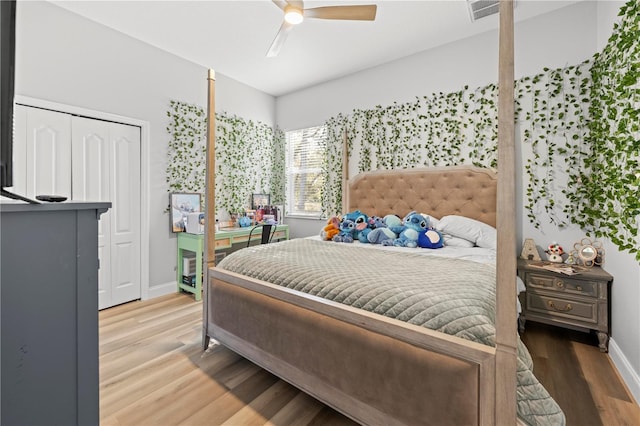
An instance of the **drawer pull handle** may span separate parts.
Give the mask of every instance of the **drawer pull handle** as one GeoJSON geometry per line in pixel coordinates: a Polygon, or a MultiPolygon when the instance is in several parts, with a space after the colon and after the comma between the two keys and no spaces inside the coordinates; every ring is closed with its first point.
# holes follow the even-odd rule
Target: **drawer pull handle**
{"type": "Polygon", "coordinates": [[[564,282],[560,280],[559,280],[556,285],[558,286],[556,287],[563,288],[564,286],[564,282]]]}
{"type": "Polygon", "coordinates": [[[578,291],[583,291],[583,288],[579,285],[577,285],[576,288],[578,291]]]}
{"type": "Polygon", "coordinates": [[[553,301],[548,301],[548,306],[558,311],[568,311],[572,310],[572,305],[569,303],[566,304],[565,308],[559,308],[555,306],[553,301]]]}

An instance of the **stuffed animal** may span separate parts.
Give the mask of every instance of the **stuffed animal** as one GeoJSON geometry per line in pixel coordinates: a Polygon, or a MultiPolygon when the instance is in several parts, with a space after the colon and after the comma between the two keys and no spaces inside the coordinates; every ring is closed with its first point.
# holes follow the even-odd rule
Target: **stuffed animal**
{"type": "Polygon", "coordinates": [[[550,262],[561,263],[563,262],[562,254],[565,253],[560,245],[556,243],[553,243],[548,246],[548,249],[544,251],[548,254],[548,259],[550,262]]]}
{"type": "MultiPolygon", "coordinates": [[[[385,241],[394,241],[398,236],[398,234],[392,231],[391,228],[401,226],[402,222],[398,216],[394,215],[387,215],[380,221],[376,216],[375,227],[368,233],[367,238],[370,243],[375,244],[381,244],[385,241]]],[[[392,245],[391,243],[386,245],[392,245]]]]}
{"type": "Polygon", "coordinates": [[[332,240],[335,242],[340,242],[351,243],[354,241],[354,237],[356,228],[355,221],[345,218],[344,217],[340,223],[340,230],[339,234],[335,235],[332,240]]]}
{"type": "Polygon", "coordinates": [[[400,235],[390,243],[389,241],[384,241],[382,245],[392,245],[400,247],[408,247],[413,248],[417,247],[418,243],[419,234],[427,230],[428,228],[428,221],[422,215],[412,211],[403,219],[401,227],[393,227],[390,229],[400,235]]]}
{"type": "Polygon", "coordinates": [[[337,216],[333,216],[327,220],[327,224],[324,227],[320,232],[320,236],[322,240],[327,241],[331,241],[336,234],[337,236],[340,232],[340,218],[337,216]]]}
{"type": "Polygon", "coordinates": [[[354,236],[353,234],[354,239],[358,239],[362,243],[368,243],[367,235],[371,230],[369,227],[369,217],[365,214],[358,210],[345,214],[343,220],[345,219],[353,221],[355,227],[354,236]]]}
{"type": "Polygon", "coordinates": [[[442,248],[444,245],[444,239],[441,233],[433,228],[420,232],[418,238],[418,247],[425,248],[433,249],[442,248]]]}

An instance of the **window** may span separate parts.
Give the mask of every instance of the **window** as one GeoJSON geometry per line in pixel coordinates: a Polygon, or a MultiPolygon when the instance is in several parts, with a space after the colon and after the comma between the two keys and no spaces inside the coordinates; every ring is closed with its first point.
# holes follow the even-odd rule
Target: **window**
{"type": "Polygon", "coordinates": [[[289,215],[298,216],[308,216],[319,217],[321,213],[321,189],[324,183],[324,177],[322,173],[322,164],[325,153],[325,127],[321,126],[286,132],[286,156],[287,192],[287,210],[289,215]]]}

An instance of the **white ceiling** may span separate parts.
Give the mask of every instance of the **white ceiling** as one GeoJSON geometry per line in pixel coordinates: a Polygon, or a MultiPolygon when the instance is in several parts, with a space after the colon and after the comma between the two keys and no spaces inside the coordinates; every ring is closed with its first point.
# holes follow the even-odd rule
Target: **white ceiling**
{"type": "MultiPolygon", "coordinates": [[[[417,1],[387,0],[305,1],[305,7],[347,4],[378,4],[377,16],[375,22],[359,21],[339,21],[308,19],[291,31],[277,58],[266,58],[266,53],[282,22],[282,11],[269,0],[199,1],[65,1],[56,0],[52,3],[208,68],[274,96],[278,96],[381,64],[466,37],[497,28],[498,20],[496,15],[471,23],[465,0],[417,1]]],[[[566,6],[577,1],[517,0],[515,12],[516,22],[566,6]]]]}

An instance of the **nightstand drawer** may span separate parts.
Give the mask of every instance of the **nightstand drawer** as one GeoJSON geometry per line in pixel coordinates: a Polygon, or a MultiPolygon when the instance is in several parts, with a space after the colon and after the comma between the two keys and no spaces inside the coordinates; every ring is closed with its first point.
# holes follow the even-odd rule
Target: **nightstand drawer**
{"type": "Polygon", "coordinates": [[[527,278],[527,285],[536,288],[570,293],[593,297],[598,297],[598,286],[596,282],[590,281],[585,281],[569,278],[561,278],[538,274],[530,273],[527,278]]]}
{"type": "Polygon", "coordinates": [[[597,303],[595,302],[567,299],[538,293],[534,291],[527,291],[526,310],[541,314],[547,314],[554,317],[571,318],[586,322],[598,324],[598,316],[597,303]]]}

